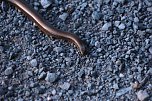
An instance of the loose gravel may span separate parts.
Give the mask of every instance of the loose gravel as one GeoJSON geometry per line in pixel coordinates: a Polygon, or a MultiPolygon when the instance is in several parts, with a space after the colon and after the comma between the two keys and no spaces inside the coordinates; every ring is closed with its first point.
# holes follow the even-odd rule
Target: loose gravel
{"type": "Polygon", "coordinates": [[[70,32],[75,34],[85,41],[88,48],[88,53],[84,56],[79,55],[79,53],[74,44],[69,43],[65,40],[53,38],[46,35],[38,29],[32,21],[25,16],[13,6],[10,5],[4,0],[0,4],[0,79],[0,100],[11,101],[57,101],[55,100],[76,101],[134,101],[141,100],[152,101],[152,26],[152,0],[26,0],[35,10],[41,14],[43,18],[47,20],[53,26],[59,29],[70,32]]]}

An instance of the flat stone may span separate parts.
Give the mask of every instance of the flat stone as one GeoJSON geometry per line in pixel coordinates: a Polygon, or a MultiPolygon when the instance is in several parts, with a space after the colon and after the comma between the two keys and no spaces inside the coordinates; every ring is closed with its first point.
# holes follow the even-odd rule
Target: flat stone
{"type": "Polygon", "coordinates": [[[56,94],[56,90],[54,88],[52,91],[53,96],[54,95],[56,94]]]}
{"type": "Polygon", "coordinates": [[[137,22],[135,23],[139,22],[139,18],[137,17],[135,17],[134,20],[134,22],[137,22]]]}
{"type": "Polygon", "coordinates": [[[24,101],[24,99],[20,98],[16,101],[24,101]]]}
{"type": "Polygon", "coordinates": [[[38,64],[36,59],[32,59],[30,62],[30,63],[32,67],[36,67],[38,64]]]}
{"type": "Polygon", "coordinates": [[[47,75],[45,79],[47,82],[51,82],[52,83],[56,81],[58,76],[57,77],[56,73],[53,73],[47,72],[47,75]]]}
{"type": "Polygon", "coordinates": [[[152,75],[152,69],[151,67],[148,71],[149,74],[152,75]]]}
{"type": "Polygon", "coordinates": [[[112,88],[115,88],[113,89],[118,90],[119,88],[118,84],[116,83],[115,83],[112,88]]]}
{"type": "Polygon", "coordinates": [[[58,17],[60,18],[60,19],[64,21],[65,21],[69,14],[68,13],[64,13],[58,17]]]}
{"type": "Polygon", "coordinates": [[[45,8],[46,8],[50,6],[51,5],[51,1],[49,0],[41,0],[40,2],[44,9],[45,8]]]}
{"type": "Polygon", "coordinates": [[[1,45],[0,48],[0,53],[2,53],[4,49],[1,45]]]}
{"type": "Polygon", "coordinates": [[[148,29],[151,29],[152,27],[152,23],[149,23],[147,26],[148,29]]]}
{"type": "Polygon", "coordinates": [[[64,50],[60,47],[54,47],[56,48],[52,49],[58,53],[62,52],[64,50]]]}
{"type": "Polygon", "coordinates": [[[127,92],[131,91],[132,87],[127,87],[129,88],[123,88],[117,91],[116,94],[116,98],[117,98],[122,95],[126,94],[127,92]]]}
{"type": "Polygon", "coordinates": [[[118,2],[123,4],[126,0],[115,0],[118,2]]]}
{"type": "Polygon", "coordinates": [[[115,23],[114,23],[116,27],[118,27],[120,23],[120,21],[115,21],[115,23]]]}
{"type": "Polygon", "coordinates": [[[109,23],[105,23],[102,27],[102,30],[105,31],[107,31],[111,26],[111,22],[107,22],[109,23]]]}
{"type": "Polygon", "coordinates": [[[92,13],[92,18],[95,20],[99,20],[101,16],[101,14],[99,12],[95,11],[92,13]]]}
{"type": "Polygon", "coordinates": [[[70,83],[64,82],[64,84],[59,87],[63,89],[65,90],[68,90],[70,87],[70,83]]]}
{"type": "Polygon", "coordinates": [[[13,68],[11,67],[7,68],[5,71],[5,75],[11,75],[13,72],[13,68]]]}
{"type": "Polygon", "coordinates": [[[31,60],[32,59],[31,56],[27,56],[27,60],[31,60]]]}
{"type": "Polygon", "coordinates": [[[138,94],[136,94],[139,100],[142,101],[146,100],[149,96],[149,95],[145,90],[141,90],[136,93],[138,94]]]}
{"type": "Polygon", "coordinates": [[[121,30],[125,29],[125,24],[122,23],[117,27],[121,30]]]}
{"type": "Polygon", "coordinates": [[[151,48],[150,46],[149,51],[152,55],[152,47],[151,48]]]}
{"type": "Polygon", "coordinates": [[[147,10],[147,11],[152,12],[152,7],[148,7],[147,10]]]}
{"type": "Polygon", "coordinates": [[[125,77],[124,76],[124,74],[120,73],[119,76],[121,78],[125,77]]]}

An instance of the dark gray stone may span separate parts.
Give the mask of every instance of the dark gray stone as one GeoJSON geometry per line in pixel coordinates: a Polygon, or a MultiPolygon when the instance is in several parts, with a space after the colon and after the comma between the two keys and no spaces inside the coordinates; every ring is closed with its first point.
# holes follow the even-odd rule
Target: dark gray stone
{"type": "Polygon", "coordinates": [[[7,93],[7,89],[5,87],[1,86],[0,87],[0,96],[1,96],[7,93]]]}

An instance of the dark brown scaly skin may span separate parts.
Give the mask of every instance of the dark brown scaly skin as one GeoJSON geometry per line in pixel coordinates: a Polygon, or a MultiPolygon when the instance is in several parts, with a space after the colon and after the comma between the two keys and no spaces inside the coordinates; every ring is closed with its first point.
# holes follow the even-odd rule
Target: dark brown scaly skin
{"type": "Polygon", "coordinates": [[[8,1],[20,10],[27,16],[37,24],[37,25],[44,33],[56,38],[58,38],[65,39],[74,43],[75,43],[75,44],[78,48],[81,54],[84,55],[86,51],[86,49],[85,45],[81,39],[75,35],[68,32],[66,32],[56,29],[51,26],[50,25],[50,24],[41,17],[32,7],[23,0],[6,0],[8,1]]]}

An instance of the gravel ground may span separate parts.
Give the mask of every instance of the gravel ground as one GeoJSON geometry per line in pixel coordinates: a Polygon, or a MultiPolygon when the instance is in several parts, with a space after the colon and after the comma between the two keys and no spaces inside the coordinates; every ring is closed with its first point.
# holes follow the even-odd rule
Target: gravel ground
{"type": "Polygon", "coordinates": [[[12,6],[10,6],[5,0],[0,3],[0,83],[0,100],[11,101],[55,101],[59,100],[74,101],[142,101],[152,101],[152,0],[49,0],[25,0],[38,12],[53,26],[59,29],[71,32],[79,36],[83,40],[84,40],[89,48],[88,54],[84,56],[79,55],[78,51],[74,45],[64,40],[52,38],[44,34],[33,24],[34,23],[12,6]]]}

